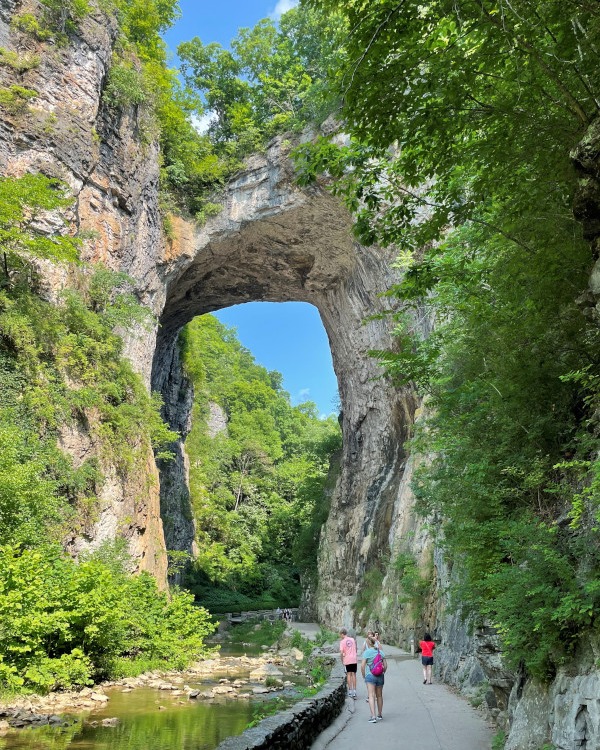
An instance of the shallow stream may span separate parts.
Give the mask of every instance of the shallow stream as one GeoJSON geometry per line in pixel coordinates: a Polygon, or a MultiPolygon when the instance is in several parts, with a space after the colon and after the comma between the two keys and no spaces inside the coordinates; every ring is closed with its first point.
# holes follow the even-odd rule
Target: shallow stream
{"type": "MultiPolygon", "coordinates": [[[[287,706],[298,700],[298,694],[293,690],[280,691],[250,698],[229,698],[221,696],[208,700],[191,700],[185,695],[171,695],[171,691],[144,687],[137,688],[129,692],[123,692],[123,688],[115,687],[104,690],[111,700],[100,710],[72,715],[73,724],[66,727],[45,726],[33,729],[11,730],[0,738],[0,750],[214,750],[223,739],[242,733],[253,718],[253,712],[267,700],[284,699],[287,706]],[[101,726],[101,720],[111,718],[119,719],[116,726],[101,726]]],[[[209,679],[190,674],[182,676],[190,687],[203,690],[215,686],[223,675],[217,675],[209,679]]],[[[283,678],[298,683],[304,680],[282,668],[285,674],[283,678]]],[[[248,673],[241,672],[227,677],[247,679],[248,673]]]]}

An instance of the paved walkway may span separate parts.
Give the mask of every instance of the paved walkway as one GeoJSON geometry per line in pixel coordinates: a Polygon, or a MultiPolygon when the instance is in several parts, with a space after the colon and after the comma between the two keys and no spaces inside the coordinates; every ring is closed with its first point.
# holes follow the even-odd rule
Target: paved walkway
{"type": "MultiPolygon", "coordinates": [[[[312,750],[366,750],[370,748],[402,750],[490,750],[493,731],[487,724],[482,714],[471,707],[469,703],[441,684],[423,685],[420,661],[397,648],[382,644],[388,660],[384,691],[383,720],[374,725],[368,722],[370,712],[366,699],[366,687],[359,673],[357,682],[358,696],[356,700],[347,698],[345,708],[340,716],[311,746],[312,750]]],[[[310,623],[292,623],[307,638],[318,631],[318,626],[310,623]]]]}

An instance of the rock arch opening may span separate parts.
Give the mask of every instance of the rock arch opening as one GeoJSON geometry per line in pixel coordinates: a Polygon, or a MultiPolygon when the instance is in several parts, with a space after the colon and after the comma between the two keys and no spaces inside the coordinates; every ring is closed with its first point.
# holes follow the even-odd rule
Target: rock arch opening
{"type": "MultiPolygon", "coordinates": [[[[356,580],[374,554],[387,542],[405,459],[403,448],[416,403],[410,391],[399,391],[381,377],[380,367],[368,352],[391,346],[391,320],[367,318],[385,311],[389,303],[381,296],[397,278],[391,265],[392,255],[378,248],[364,248],[353,238],[351,217],[335,198],[321,187],[301,191],[294,184],[290,161],[276,140],[264,155],[253,157],[245,170],[229,183],[223,200],[223,212],[194,234],[187,235],[172,248],[165,280],[165,298],[153,364],[152,385],[163,394],[168,422],[185,437],[189,427],[191,395],[181,369],[176,342],[179,330],[196,316],[248,301],[307,302],[317,307],[330,343],[342,408],[343,457],[320,561],[320,580],[328,596],[318,605],[321,619],[328,620],[349,613],[356,580]]],[[[177,460],[162,468],[161,505],[167,549],[193,550],[194,530],[186,484],[186,459],[182,443],[177,449],[177,460]]]]}

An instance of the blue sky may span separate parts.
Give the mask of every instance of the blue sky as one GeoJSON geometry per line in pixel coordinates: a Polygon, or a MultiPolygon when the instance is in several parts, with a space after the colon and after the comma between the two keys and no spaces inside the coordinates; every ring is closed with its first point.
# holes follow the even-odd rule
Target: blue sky
{"type": "MultiPolygon", "coordinates": [[[[293,405],[308,400],[314,401],[323,416],[337,411],[338,395],[336,378],[333,369],[328,340],[316,308],[305,303],[257,303],[239,305],[219,311],[216,315],[226,325],[236,328],[240,342],[253,353],[257,362],[269,369],[281,372],[284,377],[284,386],[291,396],[293,405]]],[[[174,53],[179,43],[197,36],[205,43],[216,41],[227,47],[239,28],[250,27],[267,16],[274,18],[297,4],[295,0],[213,0],[209,3],[196,0],[179,0],[182,16],[164,37],[169,49],[174,53]]]]}
{"type": "Polygon", "coordinates": [[[216,41],[227,47],[231,39],[236,35],[239,28],[254,26],[260,20],[269,16],[275,18],[298,3],[294,0],[210,0],[179,0],[182,16],[164,36],[168,46],[174,52],[179,43],[197,36],[205,43],[216,41]]]}
{"type": "Polygon", "coordinates": [[[295,302],[277,303],[257,302],[234,306],[220,311],[215,315],[226,325],[236,327],[240,341],[254,354],[256,361],[270,370],[277,370],[284,375],[284,386],[291,396],[294,405],[307,400],[315,401],[322,416],[338,411],[337,381],[333,372],[329,343],[318,312],[314,306],[305,303],[295,302]]]}

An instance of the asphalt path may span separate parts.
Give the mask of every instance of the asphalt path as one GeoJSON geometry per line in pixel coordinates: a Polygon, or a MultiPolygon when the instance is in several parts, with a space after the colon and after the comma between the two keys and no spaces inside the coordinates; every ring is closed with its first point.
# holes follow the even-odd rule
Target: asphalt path
{"type": "MultiPolygon", "coordinates": [[[[366,699],[366,686],[360,674],[360,654],[356,700],[347,697],[343,713],[311,746],[312,750],[367,750],[371,748],[402,750],[490,750],[494,730],[488,725],[483,714],[475,709],[463,698],[442,684],[424,685],[420,660],[395,647],[382,644],[388,663],[383,694],[383,720],[374,724],[369,723],[370,712],[366,699]]],[[[320,629],[314,623],[291,623],[307,637],[312,637],[320,629]]],[[[359,636],[357,640],[360,648],[363,639],[359,636]]]]}

